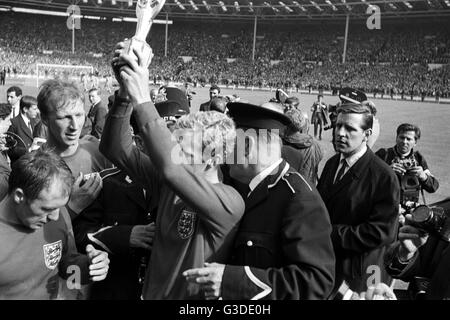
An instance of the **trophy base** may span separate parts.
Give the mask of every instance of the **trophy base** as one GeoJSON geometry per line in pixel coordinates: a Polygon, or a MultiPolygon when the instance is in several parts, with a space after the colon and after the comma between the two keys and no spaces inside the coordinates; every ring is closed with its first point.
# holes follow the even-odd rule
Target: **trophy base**
{"type": "Polygon", "coordinates": [[[153,57],[153,53],[151,48],[149,44],[144,41],[141,40],[133,37],[133,38],[126,40],[125,41],[125,46],[124,51],[137,61],[138,59],[136,55],[134,54],[133,49],[134,49],[139,52],[141,52],[144,59],[145,67],[146,65],[147,69],[150,64],[153,57]]]}

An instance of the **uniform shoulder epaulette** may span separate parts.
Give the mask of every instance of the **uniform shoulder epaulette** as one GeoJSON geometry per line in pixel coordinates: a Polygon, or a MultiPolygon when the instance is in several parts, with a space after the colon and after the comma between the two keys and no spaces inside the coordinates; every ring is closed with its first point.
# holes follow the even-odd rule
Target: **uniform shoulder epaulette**
{"type": "Polygon", "coordinates": [[[104,169],[99,172],[100,175],[103,180],[111,176],[117,175],[118,174],[122,172],[120,168],[114,167],[110,168],[108,168],[104,169]]]}
{"type": "Polygon", "coordinates": [[[312,191],[312,187],[311,187],[309,182],[299,173],[294,171],[290,171],[285,173],[281,179],[286,183],[294,195],[296,192],[292,185],[298,183],[306,185],[307,188],[311,191],[312,191]]]}

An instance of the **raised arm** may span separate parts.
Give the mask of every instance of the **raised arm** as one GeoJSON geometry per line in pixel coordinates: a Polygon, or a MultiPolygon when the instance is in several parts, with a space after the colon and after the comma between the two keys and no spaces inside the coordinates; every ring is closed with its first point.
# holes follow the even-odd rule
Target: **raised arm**
{"type": "MultiPolygon", "coordinates": [[[[165,122],[159,115],[151,100],[148,85],[148,70],[143,64],[133,61],[127,54],[121,57],[127,64],[121,68],[121,77],[134,106],[135,118],[142,134],[143,139],[153,164],[169,187],[182,199],[198,213],[200,218],[214,231],[221,235],[229,231],[228,223],[222,223],[228,219],[236,223],[244,211],[244,203],[238,192],[230,187],[222,188],[216,186],[194,172],[191,166],[180,163],[182,150],[180,146],[172,135],[165,122]]],[[[141,62],[140,52],[135,53],[141,62]]]]}

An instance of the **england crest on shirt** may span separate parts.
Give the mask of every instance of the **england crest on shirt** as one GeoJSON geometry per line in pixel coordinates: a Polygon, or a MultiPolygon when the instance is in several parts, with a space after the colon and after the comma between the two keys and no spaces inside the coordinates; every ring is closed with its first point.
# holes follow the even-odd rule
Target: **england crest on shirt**
{"type": "Polygon", "coordinates": [[[43,245],[44,257],[46,267],[50,269],[50,270],[54,270],[57,266],[61,258],[62,254],[62,242],[60,239],[59,241],[52,243],[43,245]]]}
{"type": "Polygon", "coordinates": [[[181,212],[178,222],[178,224],[177,228],[179,236],[183,239],[187,239],[192,236],[193,233],[195,228],[196,213],[192,211],[185,209],[181,212]]]}

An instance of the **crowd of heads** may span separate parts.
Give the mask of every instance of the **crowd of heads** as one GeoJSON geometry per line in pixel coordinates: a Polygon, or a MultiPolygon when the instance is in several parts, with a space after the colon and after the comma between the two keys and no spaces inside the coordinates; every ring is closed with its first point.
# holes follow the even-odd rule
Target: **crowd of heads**
{"type": "MultiPolygon", "coordinates": [[[[339,32],[340,26],[326,25],[304,27],[300,33],[281,26],[277,28],[261,25],[256,44],[255,60],[252,60],[252,32],[246,32],[250,25],[210,25],[206,27],[201,22],[171,26],[168,38],[168,52],[165,56],[163,27],[155,26],[148,40],[156,54],[149,72],[155,82],[173,81],[188,82],[196,84],[215,83],[226,85],[286,87],[301,89],[332,89],[348,86],[383,95],[449,97],[448,82],[450,67],[429,70],[427,63],[448,64],[450,60],[448,45],[450,40],[448,25],[444,23],[403,26],[385,25],[382,33],[374,33],[359,25],[354,25],[348,44],[346,63],[342,63],[343,32],[339,32]],[[184,63],[182,56],[193,57],[184,63]]],[[[92,65],[97,76],[101,77],[112,74],[104,61],[110,58],[113,46],[106,39],[129,37],[134,31],[131,25],[123,25],[108,21],[96,22],[83,20],[82,29],[76,33],[77,53],[72,56],[70,39],[59,25],[67,21],[54,17],[43,20],[33,16],[26,16],[27,26],[20,24],[16,14],[2,14],[0,25],[4,31],[0,53],[0,69],[8,70],[10,74],[35,74],[35,62],[51,64],[92,65]],[[53,52],[53,54],[43,54],[44,50],[53,52]],[[102,55],[94,58],[94,53],[102,55]],[[38,29],[29,26],[38,25],[38,29]]],[[[50,77],[60,76],[88,74],[87,70],[45,68],[40,71],[50,77]]]]}

